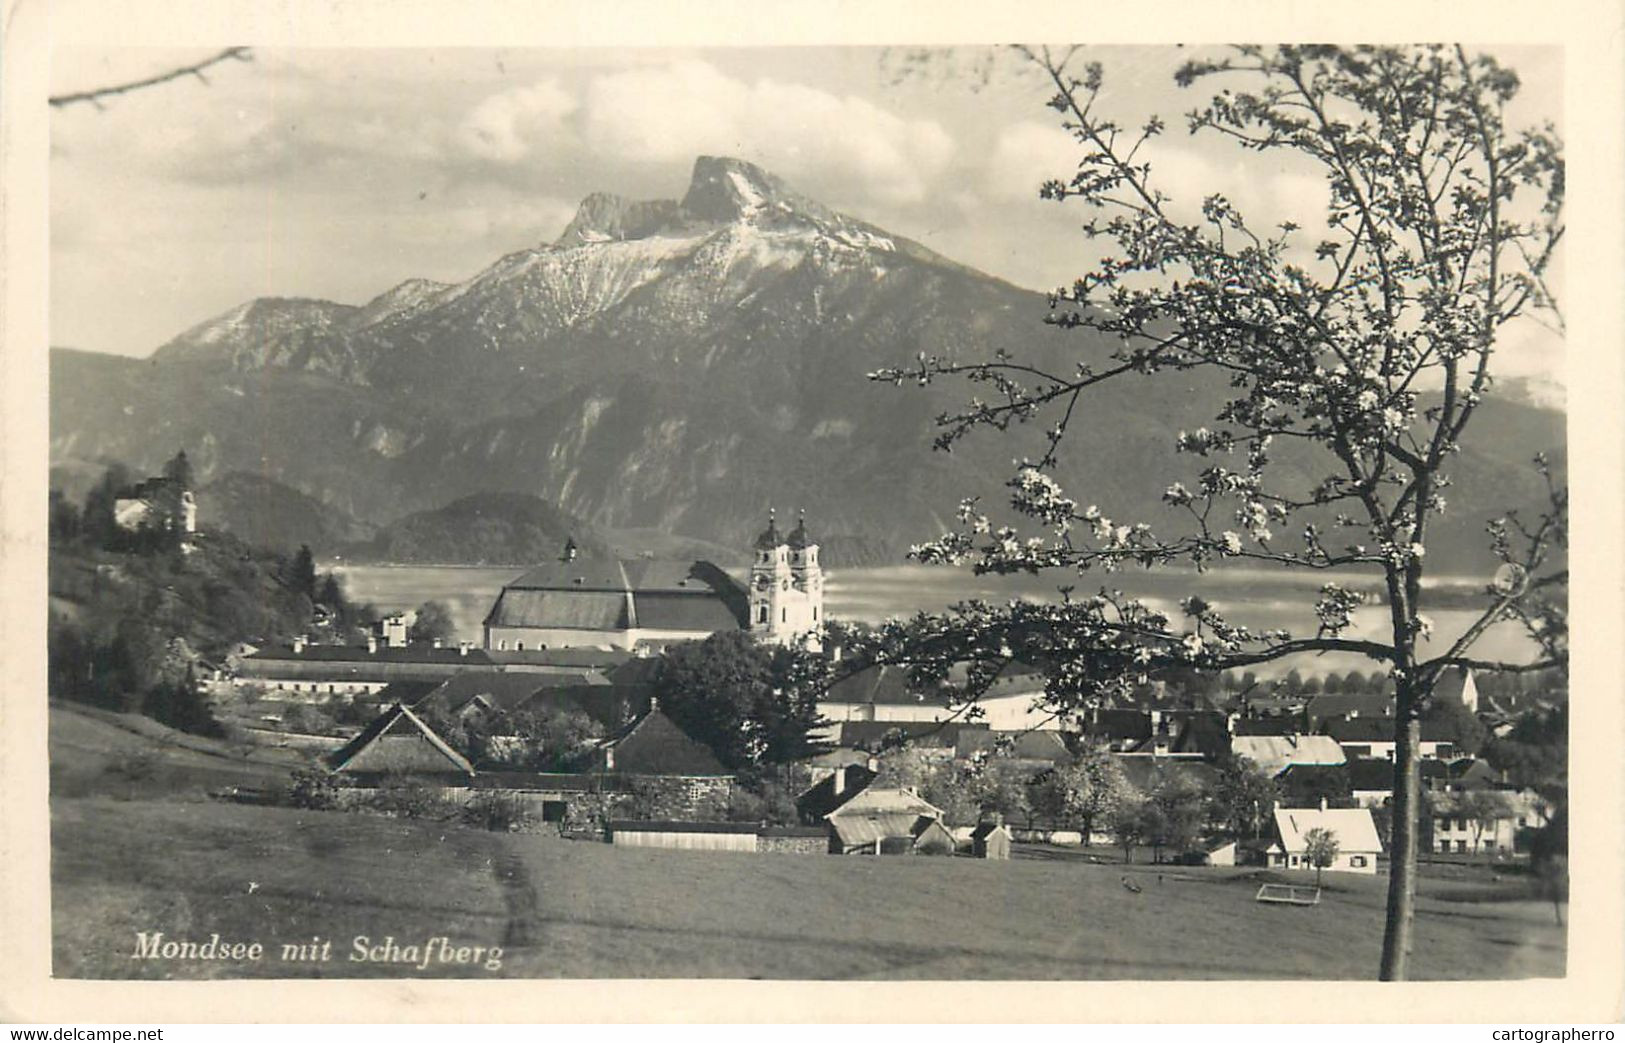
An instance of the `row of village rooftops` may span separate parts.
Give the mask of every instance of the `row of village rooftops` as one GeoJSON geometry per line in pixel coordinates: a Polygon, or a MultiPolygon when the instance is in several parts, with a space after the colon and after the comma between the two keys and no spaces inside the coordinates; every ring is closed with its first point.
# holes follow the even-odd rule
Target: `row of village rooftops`
{"type": "MultiPolygon", "coordinates": [[[[1028,670],[1001,679],[978,699],[974,721],[992,731],[1040,735],[1078,732],[1120,754],[1213,762],[1229,755],[1245,756],[1273,775],[1293,766],[1327,766],[1368,758],[1390,760],[1394,754],[1392,699],[1380,694],[1315,696],[1290,713],[1261,714],[1249,709],[1179,708],[1157,703],[1099,707],[1061,716],[1043,709],[1043,675],[1028,670]]],[[[627,708],[649,699],[660,661],[622,650],[562,649],[505,652],[468,648],[384,648],[365,655],[337,646],[312,646],[299,650],[260,651],[239,661],[236,683],[255,685],[262,700],[302,703],[401,701],[430,687],[449,684],[457,691],[492,694],[505,709],[550,690],[582,689],[627,708]]],[[[964,711],[947,693],[917,691],[900,667],[866,667],[838,677],[817,701],[824,739],[874,747],[893,734],[932,737],[956,734],[964,711]]],[[[1447,762],[1461,754],[1446,723],[1423,721],[1421,756],[1447,762]]],[[[1471,705],[1475,690],[1471,674],[1463,671],[1442,686],[1439,697],[1471,705]]]]}
{"type": "MultiPolygon", "coordinates": [[[[618,824],[627,842],[647,846],[716,847],[753,850],[799,845],[820,852],[824,833],[783,832],[767,841],[743,826],[696,822],[691,817],[705,800],[726,802],[734,777],[711,752],[663,713],[645,685],[546,683],[522,674],[464,673],[438,684],[396,683],[387,691],[394,698],[365,729],[326,757],[329,768],[363,784],[411,774],[463,797],[480,790],[499,789],[537,805],[538,821],[560,821],[589,812],[604,791],[625,796],[654,787],[666,794],[667,821],[618,824]],[[607,737],[585,752],[573,773],[481,771],[428,724],[428,718],[461,721],[540,704],[585,713],[608,726],[607,737]]],[[[942,822],[942,813],[910,791],[879,787],[875,749],[904,741],[928,759],[969,761],[997,754],[1035,778],[1073,761],[1081,737],[1065,738],[1058,732],[998,731],[983,724],[846,722],[830,737],[832,748],[806,761],[814,782],[796,800],[802,825],[827,828],[828,851],[849,852],[953,851],[955,839],[942,822]]],[[[1306,777],[1333,765],[1342,770],[1340,807],[1327,807],[1328,779],[1308,779],[1319,800],[1281,802],[1268,859],[1283,868],[1301,867],[1301,835],[1318,826],[1341,834],[1343,860],[1332,868],[1372,872],[1379,852],[1369,813],[1391,800],[1392,765],[1375,758],[1343,759],[1335,744],[1301,742],[1301,758],[1266,768],[1290,795],[1306,777]]],[[[1551,810],[1536,794],[1510,789],[1479,760],[1426,761],[1423,772],[1429,813],[1426,843],[1434,852],[1511,854],[1522,830],[1544,822],[1551,810]],[[1477,789],[1501,790],[1504,800],[1490,822],[1465,804],[1462,794],[1477,789]]],[[[1200,790],[1211,790],[1219,777],[1209,757],[1188,757],[1132,745],[1113,754],[1129,784],[1146,793],[1170,772],[1200,790]]],[[[997,823],[956,838],[990,857],[1008,857],[1008,831],[997,823]]],[[[1054,836],[1028,822],[1027,835],[1054,836]]]]}

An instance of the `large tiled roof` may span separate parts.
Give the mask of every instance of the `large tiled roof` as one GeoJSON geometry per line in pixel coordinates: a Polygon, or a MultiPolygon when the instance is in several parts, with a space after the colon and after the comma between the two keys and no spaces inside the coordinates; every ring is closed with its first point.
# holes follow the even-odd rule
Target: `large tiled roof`
{"type": "Polygon", "coordinates": [[[739,629],[739,620],[719,596],[711,591],[699,592],[640,591],[633,595],[636,624],[640,629],[713,632],[739,629]]]}
{"type": "Polygon", "coordinates": [[[546,590],[510,587],[503,590],[485,620],[485,625],[497,627],[604,630],[626,630],[632,627],[631,596],[625,592],[546,590]]]}
{"type": "Polygon", "coordinates": [[[622,561],[587,559],[541,565],[505,586],[484,622],[487,626],[622,631],[635,628],[703,632],[737,629],[745,625],[746,599],[744,590],[723,570],[707,562],[686,563],[652,559],[622,561]]]}

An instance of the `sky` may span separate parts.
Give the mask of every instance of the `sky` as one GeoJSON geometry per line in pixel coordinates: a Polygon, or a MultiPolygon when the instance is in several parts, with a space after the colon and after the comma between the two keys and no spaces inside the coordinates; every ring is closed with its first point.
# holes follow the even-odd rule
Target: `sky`
{"type": "MultiPolygon", "coordinates": [[[[1082,274],[1092,254],[1078,229],[1084,210],[1037,199],[1038,184],[1073,167],[1077,147],[1058,126],[1041,76],[1011,60],[980,76],[987,51],[942,52],[922,69],[897,51],[869,48],[807,48],[494,50],[255,49],[252,63],[228,62],[209,69],[207,85],[191,77],[110,99],[102,109],[82,104],[51,110],[51,344],[142,357],[185,329],[257,296],[306,296],[359,304],[411,277],[460,283],[506,254],[554,240],[587,194],[604,190],[633,198],[681,198],[697,154],[733,155],[758,163],[815,199],[1021,286],[1047,291],[1082,274]]],[[[1246,213],[1276,221],[1319,209],[1324,190],[1310,174],[1210,137],[1185,135],[1181,119],[1204,95],[1174,86],[1173,70],[1193,52],[1168,46],[1090,48],[1105,69],[1104,105],[1131,127],[1160,112],[1172,128],[1150,155],[1166,192],[1193,209],[1211,191],[1222,190],[1246,213]]],[[[209,50],[62,49],[52,54],[52,94],[118,83],[200,60],[209,50]]],[[[1558,50],[1502,48],[1496,54],[1519,71],[1525,89],[1509,115],[1513,123],[1561,122],[1562,69],[1558,50]]],[[[1561,340],[1528,323],[1508,343],[1505,372],[1560,381],[1561,340]]]]}

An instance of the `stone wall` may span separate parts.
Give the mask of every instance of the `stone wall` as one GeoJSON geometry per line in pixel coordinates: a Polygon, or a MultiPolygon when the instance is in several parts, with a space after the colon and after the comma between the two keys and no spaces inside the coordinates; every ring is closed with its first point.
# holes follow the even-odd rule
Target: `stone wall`
{"type": "Polygon", "coordinates": [[[800,831],[792,832],[769,830],[757,836],[757,852],[808,855],[824,855],[829,853],[830,843],[827,833],[821,830],[815,833],[800,831]]]}

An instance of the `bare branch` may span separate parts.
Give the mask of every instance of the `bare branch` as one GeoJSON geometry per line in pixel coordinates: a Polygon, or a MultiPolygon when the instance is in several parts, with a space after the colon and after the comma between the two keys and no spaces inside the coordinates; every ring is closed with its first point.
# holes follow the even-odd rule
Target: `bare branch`
{"type": "Polygon", "coordinates": [[[198,63],[173,69],[161,74],[143,79],[87,91],[51,96],[47,102],[54,107],[64,107],[77,103],[88,103],[100,109],[102,99],[132,92],[193,75],[206,85],[210,82],[203,74],[204,70],[221,63],[234,60],[248,62],[254,60],[249,47],[237,46],[227,48],[207,59],[198,63]]]}

